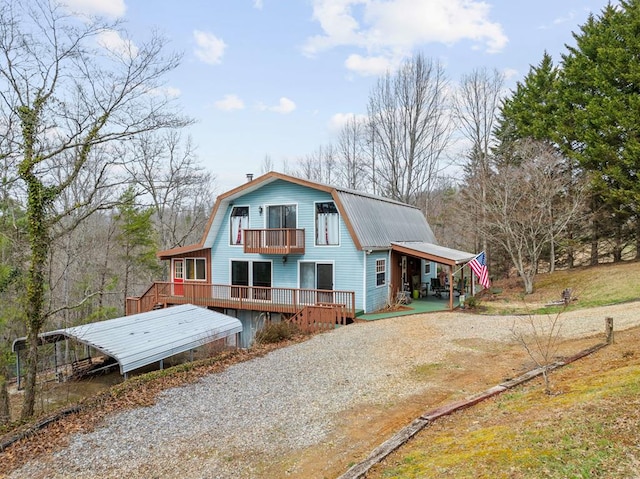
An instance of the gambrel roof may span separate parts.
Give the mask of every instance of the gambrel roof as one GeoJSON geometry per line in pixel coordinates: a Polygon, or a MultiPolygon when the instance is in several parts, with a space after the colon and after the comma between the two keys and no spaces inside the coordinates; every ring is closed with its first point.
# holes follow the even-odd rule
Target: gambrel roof
{"type": "Polygon", "coordinates": [[[157,253],[160,258],[166,259],[177,254],[201,250],[212,244],[219,230],[223,225],[224,215],[228,207],[237,198],[279,180],[293,183],[329,193],[335,202],[357,248],[363,250],[389,249],[392,242],[421,242],[436,243],[435,237],[422,212],[416,207],[396,201],[362,192],[315,182],[276,172],[270,172],[218,196],[204,234],[200,243],[157,253]]]}

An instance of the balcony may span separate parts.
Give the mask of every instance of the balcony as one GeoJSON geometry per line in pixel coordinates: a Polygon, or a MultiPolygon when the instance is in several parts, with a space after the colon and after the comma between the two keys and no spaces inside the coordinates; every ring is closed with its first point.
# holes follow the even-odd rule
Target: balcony
{"type": "Polygon", "coordinates": [[[155,282],[142,296],[126,298],[126,315],[149,311],[155,308],[188,303],[206,307],[272,312],[296,314],[306,306],[338,306],[343,309],[346,317],[353,319],[355,315],[355,292],[350,291],[260,287],[227,285],[204,283],[185,283],[155,282]]]}
{"type": "Polygon", "coordinates": [[[282,255],[295,254],[305,254],[305,238],[304,229],[244,229],[244,253],[252,253],[282,255]]]}

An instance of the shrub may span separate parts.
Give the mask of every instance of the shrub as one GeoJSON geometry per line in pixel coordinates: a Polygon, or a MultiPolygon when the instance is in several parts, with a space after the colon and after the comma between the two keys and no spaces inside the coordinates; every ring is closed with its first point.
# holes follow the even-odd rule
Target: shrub
{"type": "Polygon", "coordinates": [[[267,322],[264,327],[257,332],[255,336],[255,342],[258,344],[272,344],[291,339],[299,333],[298,327],[293,323],[286,321],[279,322],[267,322]]]}
{"type": "Polygon", "coordinates": [[[467,297],[464,304],[465,304],[465,308],[470,309],[474,309],[480,306],[480,300],[481,299],[476,296],[470,296],[468,297],[467,297]]]}

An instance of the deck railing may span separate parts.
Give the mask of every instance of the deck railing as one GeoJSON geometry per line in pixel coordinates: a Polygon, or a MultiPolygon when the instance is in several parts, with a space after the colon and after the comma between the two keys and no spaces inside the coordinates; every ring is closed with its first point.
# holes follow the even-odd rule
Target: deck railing
{"type": "Polygon", "coordinates": [[[246,229],[244,232],[244,253],[274,254],[285,255],[290,254],[304,254],[305,250],[305,240],[304,229],[246,229]]]}
{"type": "Polygon", "coordinates": [[[144,295],[136,298],[127,298],[126,307],[126,315],[149,311],[159,304],[170,305],[191,303],[196,305],[220,308],[289,313],[297,313],[306,306],[334,304],[343,306],[346,317],[355,318],[355,291],[304,289],[290,288],[243,286],[203,283],[186,283],[156,282],[144,295]]]}

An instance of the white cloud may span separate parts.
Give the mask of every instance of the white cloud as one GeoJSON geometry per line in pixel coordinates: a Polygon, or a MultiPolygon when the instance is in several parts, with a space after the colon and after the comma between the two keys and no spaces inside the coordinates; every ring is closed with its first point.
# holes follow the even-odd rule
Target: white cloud
{"type": "Polygon", "coordinates": [[[409,55],[418,45],[430,43],[454,44],[466,40],[473,42],[489,52],[498,52],[505,46],[508,40],[500,24],[490,20],[490,6],[486,2],[478,0],[314,0],[314,18],[321,26],[323,34],[309,38],[304,47],[305,54],[313,55],[324,50],[339,46],[355,47],[366,51],[366,56],[352,54],[346,62],[355,71],[360,67],[363,74],[371,74],[374,59],[386,58],[388,62],[395,64],[404,57],[409,55]]]}
{"type": "Polygon", "coordinates": [[[197,46],[195,54],[202,62],[209,64],[219,64],[221,60],[227,45],[225,44],[223,40],[210,33],[196,30],[193,33],[197,46]]]}
{"type": "Polygon", "coordinates": [[[263,7],[263,1],[261,0],[254,0],[253,5],[254,3],[254,8],[261,10],[263,7]]]}
{"type": "Polygon", "coordinates": [[[296,104],[291,100],[285,97],[281,97],[278,104],[273,106],[269,106],[261,102],[257,106],[258,109],[262,111],[270,111],[283,114],[287,114],[293,112],[296,108],[296,104]]]}
{"type": "Polygon", "coordinates": [[[391,59],[381,56],[364,57],[357,54],[351,54],[345,62],[345,66],[350,70],[365,76],[378,76],[384,74],[389,70],[391,70],[394,63],[391,59]]]}
{"type": "Polygon", "coordinates": [[[505,68],[503,72],[504,76],[506,80],[510,80],[513,78],[517,77],[519,74],[518,70],[511,68],[505,68]]]}
{"type": "Polygon", "coordinates": [[[138,47],[130,40],[122,37],[119,32],[112,30],[105,30],[98,35],[97,40],[98,45],[120,56],[135,58],[138,53],[138,47]]]}
{"type": "Polygon", "coordinates": [[[334,132],[339,132],[348,122],[353,121],[354,117],[357,121],[365,123],[368,119],[367,115],[362,114],[346,113],[337,113],[332,116],[329,122],[329,129],[334,132]]]}
{"type": "Polygon", "coordinates": [[[274,106],[268,109],[277,113],[286,114],[293,112],[296,108],[296,104],[291,100],[285,97],[280,97],[278,105],[274,106]]]}
{"type": "Polygon", "coordinates": [[[215,102],[215,107],[220,110],[227,111],[239,110],[244,109],[245,106],[243,101],[236,95],[232,94],[228,94],[230,95],[225,95],[223,99],[215,102]]]}
{"type": "Polygon", "coordinates": [[[124,0],[64,0],[60,2],[71,11],[88,15],[99,15],[114,18],[119,18],[124,16],[126,11],[124,0]]]}

